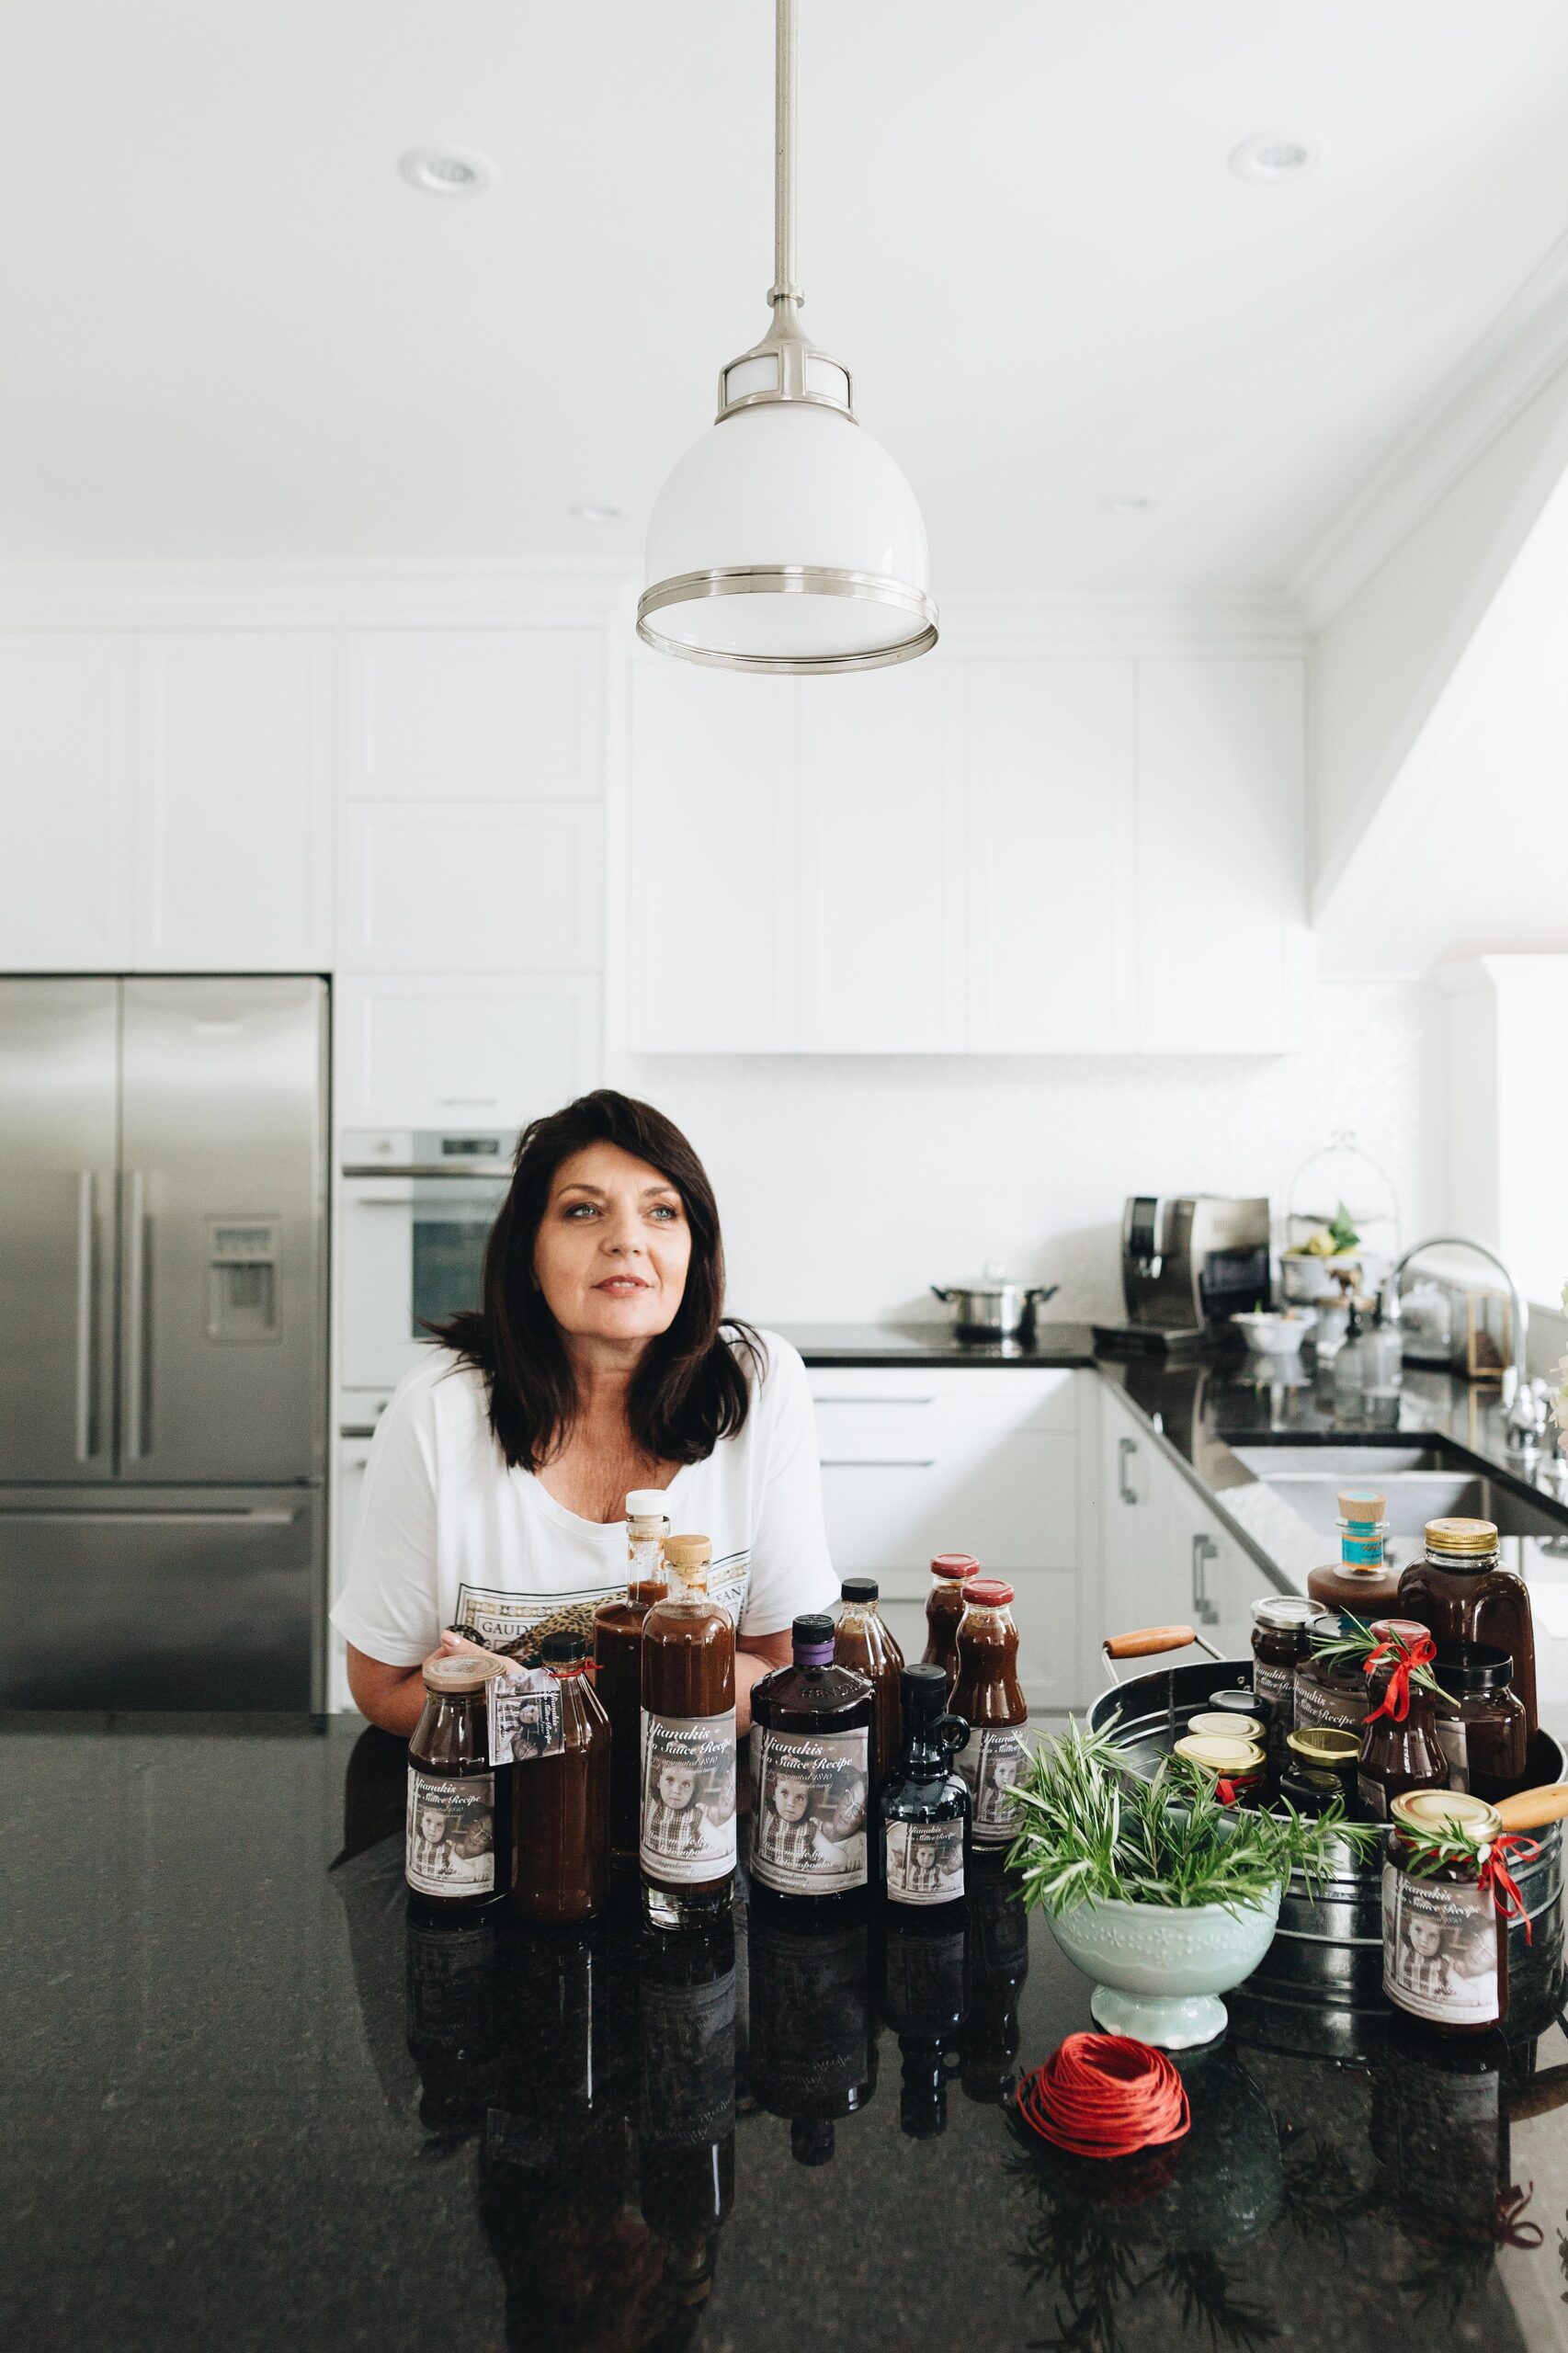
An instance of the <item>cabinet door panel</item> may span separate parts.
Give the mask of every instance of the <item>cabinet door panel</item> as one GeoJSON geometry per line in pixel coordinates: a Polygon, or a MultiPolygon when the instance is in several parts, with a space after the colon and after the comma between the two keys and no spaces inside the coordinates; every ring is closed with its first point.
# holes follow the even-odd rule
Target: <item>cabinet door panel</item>
{"type": "Polygon", "coordinates": [[[388,1124],[441,1128],[469,1120],[487,1125],[515,1124],[553,1108],[597,1083],[601,1070],[598,983],[588,975],[499,980],[433,975],[404,978],[345,977],[337,999],[337,1095],[339,1121],[360,1126],[388,1124]]]}
{"type": "Polygon", "coordinates": [[[1300,1043],[1306,931],[1302,665],[1292,658],[1228,661],[1149,661],[1139,664],[1138,923],[1141,949],[1139,1043],[1142,1051],[1178,1052],[1277,1052],[1300,1043]]]}
{"type": "Polygon", "coordinates": [[[325,966],[330,901],[330,640],[305,632],[216,632],[145,638],[138,650],[139,848],[134,961],[142,969],[294,971],[325,966]]]}
{"type": "Polygon", "coordinates": [[[842,1573],[928,1572],[929,1560],[940,1552],[960,1550],[973,1552],[987,1569],[1005,1575],[1025,1569],[1075,1569],[1077,1564],[1075,1449],[1070,1435],[911,1436],[896,1430],[824,1436],[820,1447],[830,1554],[842,1573]]]}
{"type": "Polygon", "coordinates": [[[957,1051],[965,1045],[963,921],[965,854],[961,784],[961,675],[956,665],[925,663],[878,674],[802,681],[801,708],[801,963],[800,1047],[804,1052],[957,1051]]]}
{"type": "Polygon", "coordinates": [[[721,673],[668,661],[631,665],[626,1030],[635,1052],[735,1052],[792,1051],[796,1042],[795,757],[798,690],[794,681],[721,673]]]}
{"type": "Polygon", "coordinates": [[[1135,1039],[1134,670],[1131,661],[974,661],[966,665],[969,875],[969,1044],[974,1051],[1028,1052],[1130,1050],[1135,1039]]]}
{"type": "Polygon", "coordinates": [[[354,797],[460,800],[598,797],[602,792],[602,642],[595,631],[543,629],[357,631],[347,643],[346,790],[354,797]]]}
{"type": "Polygon", "coordinates": [[[1075,1573],[1026,1569],[1016,1575],[1014,1614],[1019,1635],[1018,1674],[1031,1711],[1062,1712],[1083,1705],[1085,1696],[1080,1685],[1079,1584],[1075,1573]]]}
{"type": "Polygon", "coordinates": [[[131,656],[125,642],[109,636],[16,632],[0,640],[0,963],[17,972],[119,970],[130,958],[131,908],[127,865],[131,816],[130,709],[131,656]]]}
{"type": "Polygon", "coordinates": [[[597,805],[563,803],[451,803],[348,802],[344,809],[339,961],[346,971],[448,972],[456,961],[474,972],[585,972],[598,965],[602,937],[602,823],[597,805]]]}
{"type": "Polygon", "coordinates": [[[959,1370],[819,1366],[811,1370],[810,1380],[819,1432],[840,1437],[880,1427],[909,1433],[1007,1430],[1072,1431],[1076,1426],[1076,1374],[1071,1368],[1005,1370],[978,1366],[959,1370]]]}

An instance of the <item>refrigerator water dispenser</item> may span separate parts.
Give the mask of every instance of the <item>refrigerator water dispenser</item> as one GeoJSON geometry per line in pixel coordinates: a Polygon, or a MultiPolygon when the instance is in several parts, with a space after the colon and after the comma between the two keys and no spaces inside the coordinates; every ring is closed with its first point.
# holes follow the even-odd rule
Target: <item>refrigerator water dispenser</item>
{"type": "Polygon", "coordinates": [[[220,1343],[274,1342],[278,1336],[277,1276],[279,1221],[234,1222],[210,1221],[208,1338],[220,1343]]]}

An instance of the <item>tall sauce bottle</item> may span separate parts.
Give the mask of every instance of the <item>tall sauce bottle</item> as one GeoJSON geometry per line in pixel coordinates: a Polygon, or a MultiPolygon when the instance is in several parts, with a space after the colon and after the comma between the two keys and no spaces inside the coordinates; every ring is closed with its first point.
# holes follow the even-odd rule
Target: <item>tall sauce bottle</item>
{"type": "Polygon", "coordinates": [[[1344,1490],[1337,1496],[1341,1534],[1341,1561],[1312,1570],[1307,1578],[1307,1596],[1334,1610],[1350,1612],[1366,1624],[1373,1615],[1387,1613],[1397,1601],[1401,1574],[1384,1559],[1387,1532],[1386,1496],[1378,1490],[1344,1490]]]}
{"type": "Polygon", "coordinates": [[[753,1685],[750,1748],[752,1806],[749,1867],[754,1887],[822,1909],[841,1905],[866,1889],[869,1878],[869,1742],[874,1691],[863,1675],[835,1663],[835,1629],[825,1615],[804,1614],[792,1620],[792,1665],[772,1670],[753,1685]]]}
{"type": "Polygon", "coordinates": [[[871,1771],[873,1790],[880,1789],[897,1763],[901,1751],[901,1679],[904,1663],[902,1651],[880,1612],[880,1586],[875,1579],[857,1575],[841,1581],[841,1604],[833,1643],[835,1664],[859,1673],[871,1683],[874,1696],[871,1732],[871,1771]]]}
{"type": "Polygon", "coordinates": [[[1525,1710],[1527,1743],[1533,1742],[1539,1723],[1532,1612],[1528,1587],[1516,1573],[1499,1563],[1497,1527],[1482,1519],[1445,1518],[1427,1522],[1426,1560],[1409,1564],[1401,1577],[1397,1602],[1398,1613],[1426,1625],[1437,1644],[1482,1643],[1496,1647],[1513,1658],[1513,1690],[1525,1710]]]}
{"type": "Polygon", "coordinates": [[[669,1575],[668,1592],[650,1608],[643,1620],[642,1659],[640,1864],[645,1916],[655,1927],[670,1929],[702,1928],[729,1911],[735,1862],[735,1642],[730,1611],[709,1597],[707,1586],[712,1547],[705,1535],[669,1537],[664,1547],[669,1575]]]}
{"type": "Polygon", "coordinates": [[[980,1574],[980,1563],[968,1553],[955,1552],[937,1555],[929,1563],[933,1582],[926,1605],[927,1641],[921,1663],[940,1665],[947,1676],[950,1695],[958,1672],[957,1632],[963,1612],[963,1587],[967,1581],[980,1574]]]}
{"type": "Polygon", "coordinates": [[[445,1911],[472,1911],[493,1902],[505,1892],[504,1876],[498,1885],[496,1826],[497,1776],[490,1762],[485,1688],[494,1668],[484,1660],[460,1655],[430,1658],[423,1669],[425,1702],[408,1749],[404,1873],[413,1894],[423,1904],[445,1911]]]}
{"type": "Polygon", "coordinates": [[[1012,1618],[1013,1587],[1001,1579],[971,1578],[963,1589],[964,1608],[958,1633],[958,1674],[951,1699],[952,1712],[971,1725],[972,1736],[959,1756],[959,1770],[970,1789],[972,1811],[972,1837],[976,1855],[1004,1853],[1017,1833],[1007,1795],[1028,1762],[1022,1731],[1029,1713],[1017,1675],[1017,1632],[1012,1618]]]}
{"type": "Polygon", "coordinates": [[[540,1661],[561,1685],[563,1746],[559,1754],[531,1759],[515,1768],[512,1897],[514,1910],[524,1918],[551,1926],[591,1920],[602,1910],[608,1893],[610,1775],[613,1756],[611,1728],[605,1710],[586,1674],[586,1641],[578,1631],[557,1631],[545,1635],[540,1644],[540,1661]]]}
{"type": "Polygon", "coordinates": [[[613,1737],[610,1752],[610,1829],[612,1854],[617,1862],[635,1859],[639,1842],[642,1625],[648,1610],[668,1589],[663,1544],[671,1532],[663,1490],[630,1491],[625,1500],[629,1565],[626,1595],[601,1603],[595,1611],[593,1645],[597,1693],[607,1713],[613,1737]]]}

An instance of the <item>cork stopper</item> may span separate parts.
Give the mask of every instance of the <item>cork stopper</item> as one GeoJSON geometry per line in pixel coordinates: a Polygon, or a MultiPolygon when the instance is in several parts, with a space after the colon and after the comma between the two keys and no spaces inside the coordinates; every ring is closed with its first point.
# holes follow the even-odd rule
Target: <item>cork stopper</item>
{"type": "Polygon", "coordinates": [[[712,1540],[704,1535],[684,1534],[665,1539],[663,1548],[673,1587],[682,1588],[689,1593],[704,1594],[707,1590],[708,1572],[712,1555],[712,1540]]]}
{"type": "Polygon", "coordinates": [[[1478,1518],[1445,1518],[1428,1521],[1426,1526],[1427,1553],[1458,1557],[1485,1556],[1495,1552],[1498,1546],[1498,1529],[1494,1524],[1478,1518]]]}
{"type": "Polygon", "coordinates": [[[1380,1527],[1387,1518],[1387,1499],[1385,1494],[1370,1489],[1342,1490],[1335,1498],[1340,1518],[1346,1526],[1358,1530],[1380,1527]]]}

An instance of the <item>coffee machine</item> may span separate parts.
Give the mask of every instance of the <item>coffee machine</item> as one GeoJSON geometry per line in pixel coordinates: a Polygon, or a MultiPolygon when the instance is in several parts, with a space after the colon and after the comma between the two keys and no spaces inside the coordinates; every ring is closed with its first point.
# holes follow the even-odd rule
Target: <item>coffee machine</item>
{"type": "Polygon", "coordinates": [[[1169,1351],[1196,1346],[1203,1334],[1239,1313],[1268,1304],[1270,1296],[1270,1211],[1267,1198],[1132,1196],[1126,1202],[1122,1225],[1121,1267],[1128,1327],[1106,1338],[1136,1345],[1140,1336],[1169,1351]]]}

